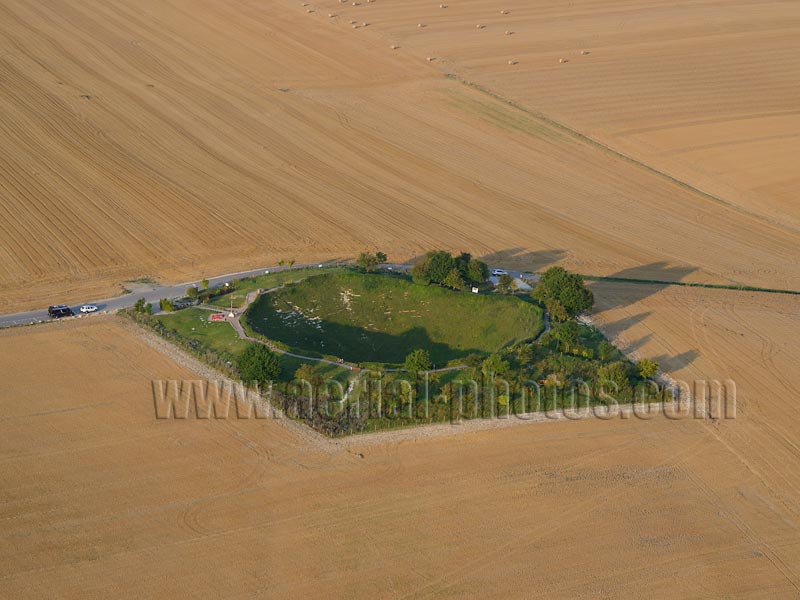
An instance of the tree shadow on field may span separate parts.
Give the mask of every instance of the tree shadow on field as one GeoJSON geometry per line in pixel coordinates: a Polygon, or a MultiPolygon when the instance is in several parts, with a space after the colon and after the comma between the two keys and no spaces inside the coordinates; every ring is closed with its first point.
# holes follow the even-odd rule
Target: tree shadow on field
{"type": "Polygon", "coordinates": [[[504,267],[526,272],[538,272],[542,271],[563,259],[567,252],[560,249],[552,249],[532,251],[528,251],[522,248],[512,248],[495,252],[479,257],[483,261],[491,267],[504,267]]]}
{"type": "Polygon", "coordinates": [[[611,337],[614,338],[621,335],[627,330],[648,318],[652,313],[649,311],[623,318],[604,325],[603,328],[606,334],[611,337]]]}
{"type": "Polygon", "coordinates": [[[653,334],[646,334],[646,335],[632,342],[629,342],[619,349],[625,354],[629,354],[633,353],[637,351],[653,338],[653,334]]]}
{"type": "Polygon", "coordinates": [[[672,266],[665,262],[657,262],[623,270],[606,277],[601,281],[588,281],[587,286],[595,293],[596,305],[600,310],[610,310],[634,304],[659,292],[668,287],[673,283],[681,282],[689,275],[697,271],[697,267],[685,266],[672,266]],[[608,289],[608,285],[613,285],[613,294],[608,289]]]}
{"type": "Polygon", "coordinates": [[[690,365],[699,357],[700,353],[696,350],[689,350],[675,356],[661,355],[653,359],[659,364],[661,370],[668,372],[676,372],[690,365]]]}

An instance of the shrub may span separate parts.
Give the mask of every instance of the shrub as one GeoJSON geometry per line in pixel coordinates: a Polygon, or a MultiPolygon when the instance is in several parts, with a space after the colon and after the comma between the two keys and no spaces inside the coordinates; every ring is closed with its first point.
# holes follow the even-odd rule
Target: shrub
{"type": "Polygon", "coordinates": [[[277,380],[280,374],[280,364],[277,355],[268,348],[262,344],[252,344],[245,349],[237,360],[237,368],[240,376],[243,380],[256,382],[262,386],[277,380]]]}
{"type": "Polygon", "coordinates": [[[378,265],[386,262],[387,258],[386,254],[382,252],[378,252],[374,254],[366,252],[361,252],[357,258],[356,263],[358,266],[366,272],[372,272],[378,265]]]}
{"type": "Polygon", "coordinates": [[[429,371],[431,368],[431,360],[429,352],[424,349],[416,349],[407,355],[404,365],[406,370],[416,374],[420,372],[429,371]]]}
{"type": "Polygon", "coordinates": [[[642,379],[649,379],[655,376],[658,372],[659,367],[658,363],[648,358],[644,358],[637,363],[637,367],[639,374],[642,379]]]}

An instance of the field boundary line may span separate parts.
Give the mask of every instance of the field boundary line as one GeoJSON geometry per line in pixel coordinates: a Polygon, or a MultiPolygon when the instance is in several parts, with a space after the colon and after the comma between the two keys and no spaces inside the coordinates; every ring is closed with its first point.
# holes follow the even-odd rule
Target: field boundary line
{"type": "Polygon", "coordinates": [[[514,101],[503,96],[482,85],[469,80],[457,74],[451,73],[445,73],[446,77],[473,89],[547,124],[579,140],[613,155],[618,158],[635,165],[672,183],[688,190],[725,207],[789,233],[797,235],[800,231],[785,225],[766,216],[755,213],[703,190],[689,183],[656,168],[602,142],[538,111],[527,108],[514,101]]]}

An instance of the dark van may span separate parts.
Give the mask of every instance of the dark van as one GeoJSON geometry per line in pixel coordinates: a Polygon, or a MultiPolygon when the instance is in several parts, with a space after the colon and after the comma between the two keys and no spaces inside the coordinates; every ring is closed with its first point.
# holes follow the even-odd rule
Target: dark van
{"type": "Polygon", "coordinates": [[[66,305],[56,305],[48,307],[48,313],[51,318],[60,318],[74,315],[73,311],[66,305]]]}

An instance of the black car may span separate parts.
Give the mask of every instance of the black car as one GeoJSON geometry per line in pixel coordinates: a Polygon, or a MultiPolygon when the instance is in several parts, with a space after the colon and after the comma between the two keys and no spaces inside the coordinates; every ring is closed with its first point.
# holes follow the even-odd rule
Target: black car
{"type": "Polygon", "coordinates": [[[48,313],[51,318],[60,318],[70,316],[74,316],[73,311],[66,305],[56,305],[48,307],[48,313]]]}

